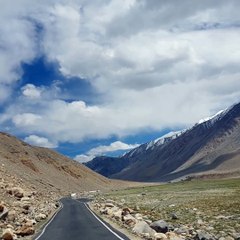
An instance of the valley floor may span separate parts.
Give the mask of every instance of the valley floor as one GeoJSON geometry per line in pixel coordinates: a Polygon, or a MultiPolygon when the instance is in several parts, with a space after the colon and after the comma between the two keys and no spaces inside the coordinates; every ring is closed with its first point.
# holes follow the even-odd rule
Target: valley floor
{"type": "Polygon", "coordinates": [[[240,239],[240,178],[235,179],[207,180],[196,180],[165,184],[154,186],[147,186],[131,188],[124,190],[118,190],[99,196],[95,201],[95,206],[98,206],[98,212],[101,212],[121,225],[125,225],[132,230],[133,226],[131,228],[125,223],[123,219],[116,221],[114,215],[113,211],[103,212],[104,201],[112,200],[113,204],[123,209],[127,207],[133,210],[132,217],[139,216],[139,214],[150,223],[151,221],[162,220],[166,221],[182,239],[193,239],[201,231],[205,234],[209,234],[216,239],[240,239]]]}

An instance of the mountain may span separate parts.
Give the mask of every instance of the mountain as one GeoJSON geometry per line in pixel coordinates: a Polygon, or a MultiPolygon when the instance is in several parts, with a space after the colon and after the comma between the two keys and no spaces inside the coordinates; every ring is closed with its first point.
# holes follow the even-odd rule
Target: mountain
{"type": "Polygon", "coordinates": [[[76,192],[101,189],[99,190],[104,190],[119,185],[117,182],[108,179],[94,172],[81,164],[66,157],[50,149],[38,147],[34,147],[6,133],[0,133],[0,164],[7,172],[32,185],[37,189],[40,189],[46,192],[50,191],[57,192],[61,195],[68,194],[71,192],[76,192]]]}
{"type": "Polygon", "coordinates": [[[160,138],[140,146],[130,151],[123,156],[118,158],[98,157],[89,162],[85,164],[87,166],[101,174],[112,178],[139,181],[155,182],[160,181],[168,181],[194,175],[231,175],[240,173],[240,103],[235,105],[208,118],[201,120],[191,128],[176,132],[172,132],[160,138]]]}

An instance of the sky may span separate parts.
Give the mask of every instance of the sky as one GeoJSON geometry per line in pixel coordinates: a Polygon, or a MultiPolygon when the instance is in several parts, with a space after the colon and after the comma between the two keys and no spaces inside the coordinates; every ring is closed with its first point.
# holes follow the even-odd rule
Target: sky
{"type": "Polygon", "coordinates": [[[240,74],[239,70],[240,54],[240,27],[240,0],[204,0],[200,1],[184,0],[179,4],[179,0],[94,0],[90,1],[82,0],[46,0],[36,1],[26,0],[10,1],[0,0],[0,131],[12,134],[33,145],[52,148],[82,163],[100,155],[117,155],[163,135],[170,131],[179,130],[190,126],[201,119],[240,101],[240,74]]]}

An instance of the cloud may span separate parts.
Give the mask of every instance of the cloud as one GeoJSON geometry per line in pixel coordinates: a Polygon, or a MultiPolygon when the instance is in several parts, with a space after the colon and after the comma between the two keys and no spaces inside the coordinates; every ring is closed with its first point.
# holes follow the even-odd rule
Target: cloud
{"type": "Polygon", "coordinates": [[[55,142],[80,142],[86,139],[128,136],[144,130],[158,130],[189,125],[228,106],[240,99],[239,73],[240,47],[239,43],[240,29],[239,1],[235,0],[225,1],[219,0],[217,6],[213,0],[193,3],[189,0],[184,0],[177,10],[178,1],[146,0],[77,1],[43,1],[36,3],[25,0],[13,6],[7,2],[2,5],[0,11],[1,24],[0,29],[0,100],[2,105],[14,93],[0,117],[1,124],[12,126],[12,131],[29,135],[40,135],[55,142]],[[22,72],[21,63],[29,63],[42,54],[49,61],[57,62],[64,79],[52,79],[62,84],[38,87],[30,83],[22,87],[22,95],[18,97],[19,92],[14,91],[17,81],[21,80],[22,72]],[[76,98],[64,98],[64,81],[69,83],[70,77],[78,77],[89,83],[93,95],[98,97],[89,103],[82,100],[80,95],[76,98]]]}
{"type": "Polygon", "coordinates": [[[116,141],[107,146],[101,146],[91,149],[88,153],[88,154],[93,155],[101,155],[105,153],[118,151],[119,150],[127,150],[138,147],[140,145],[138,144],[127,144],[120,141],[116,141]]]}
{"type": "Polygon", "coordinates": [[[81,163],[85,163],[92,160],[95,156],[91,156],[83,154],[82,154],[75,156],[74,160],[75,160],[81,163]]]}
{"type": "Polygon", "coordinates": [[[35,85],[31,84],[28,84],[23,87],[22,88],[22,94],[27,97],[34,99],[35,98],[40,98],[41,96],[41,89],[37,88],[35,85]]]}
{"type": "Polygon", "coordinates": [[[81,154],[76,156],[74,159],[80,162],[87,162],[93,159],[94,157],[103,155],[106,153],[115,152],[121,150],[129,150],[135,148],[139,146],[139,144],[127,144],[120,141],[118,141],[111,143],[112,144],[106,146],[106,145],[99,146],[90,150],[85,154],[81,154]]]}
{"type": "Polygon", "coordinates": [[[57,146],[57,144],[50,142],[47,138],[43,137],[40,137],[36,135],[31,135],[27,137],[23,140],[26,142],[32,145],[41,147],[52,148],[56,148],[57,146]]]}

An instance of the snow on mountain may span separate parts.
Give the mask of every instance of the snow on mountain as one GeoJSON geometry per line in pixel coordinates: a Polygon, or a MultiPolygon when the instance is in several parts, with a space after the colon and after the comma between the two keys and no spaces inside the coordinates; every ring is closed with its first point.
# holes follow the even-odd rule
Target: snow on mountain
{"type": "Polygon", "coordinates": [[[178,131],[173,132],[173,131],[170,132],[164,135],[159,138],[152,141],[147,144],[146,149],[147,150],[154,147],[155,146],[159,146],[174,139],[178,137],[187,130],[185,128],[184,130],[178,131]]]}
{"type": "Polygon", "coordinates": [[[181,135],[187,131],[191,129],[197,125],[204,124],[207,128],[211,127],[214,123],[222,119],[235,105],[235,104],[230,107],[225,109],[218,112],[212,116],[199,120],[200,121],[193,126],[189,128],[178,131],[172,131],[162,136],[161,137],[151,141],[148,143],[143,144],[136,148],[124,154],[123,156],[132,157],[137,155],[144,151],[151,150],[152,150],[156,147],[157,147],[166,143],[168,143],[174,139],[178,138],[181,135]]]}

